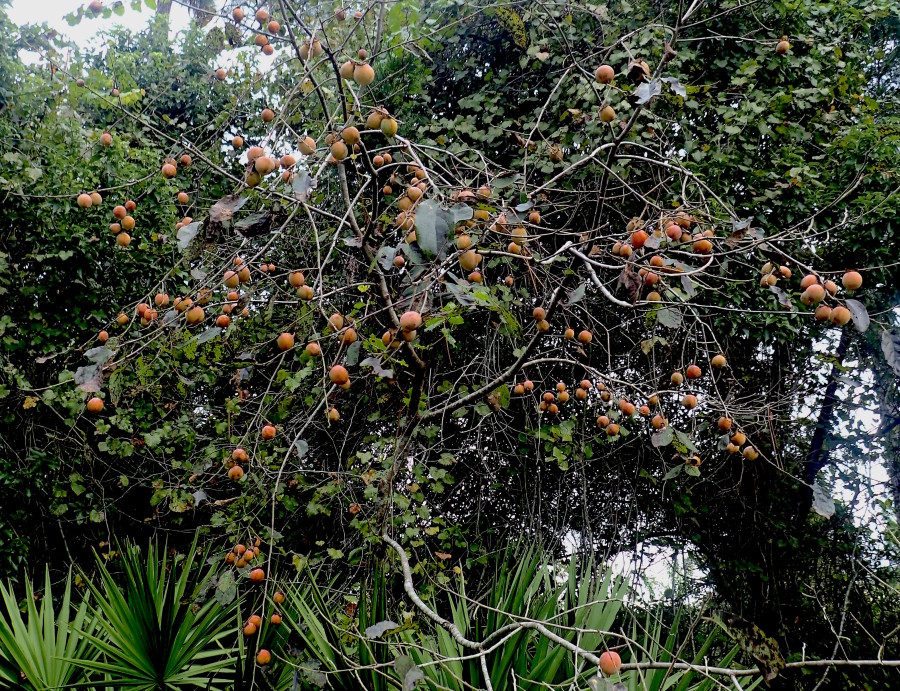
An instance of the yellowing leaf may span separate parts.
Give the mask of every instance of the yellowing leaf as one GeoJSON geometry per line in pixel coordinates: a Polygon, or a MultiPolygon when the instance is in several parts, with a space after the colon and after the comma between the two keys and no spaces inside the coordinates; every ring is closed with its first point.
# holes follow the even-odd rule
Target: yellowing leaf
{"type": "Polygon", "coordinates": [[[28,409],[34,408],[39,400],[38,397],[27,396],[23,403],[23,408],[27,410],[28,409]]]}

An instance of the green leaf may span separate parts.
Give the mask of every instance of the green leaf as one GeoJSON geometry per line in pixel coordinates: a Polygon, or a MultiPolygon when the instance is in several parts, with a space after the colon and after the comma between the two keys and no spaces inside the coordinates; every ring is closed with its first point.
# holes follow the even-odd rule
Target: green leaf
{"type": "Polygon", "coordinates": [[[674,431],[672,427],[667,426],[651,435],[651,442],[653,446],[657,448],[660,447],[667,446],[672,443],[674,436],[674,431]]]}
{"type": "Polygon", "coordinates": [[[400,628],[400,625],[390,620],[384,620],[365,628],[365,636],[370,639],[375,639],[379,638],[387,632],[393,630],[400,628]]]}
{"type": "Polygon", "coordinates": [[[416,236],[418,245],[426,255],[437,256],[446,244],[450,229],[450,215],[432,200],[425,200],[416,208],[415,219],[416,236]]]}
{"type": "Polygon", "coordinates": [[[224,606],[232,602],[236,598],[237,590],[233,574],[231,571],[224,571],[220,577],[216,586],[215,597],[218,602],[224,606]]]}
{"type": "Polygon", "coordinates": [[[662,325],[674,329],[680,327],[682,323],[682,315],[679,309],[671,307],[661,308],[657,313],[657,320],[662,325]]]}
{"type": "Polygon", "coordinates": [[[863,333],[869,328],[870,320],[866,307],[859,301],[852,299],[845,299],[846,306],[850,312],[853,323],[859,332],[863,333]]]}
{"type": "Polygon", "coordinates": [[[677,429],[675,432],[676,437],[683,446],[685,448],[695,453],[698,451],[691,438],[685,433],[677,429]]]}
{"type": "Polygon", "coordinates": [[[354,366],[357,364],[363,341],[357,340],[348,347],[346,356],[347,364],[350,366],[354,366]]]}
{"type": "Polygon", "coordinates": [[[585,296],[587,283],[582,283],[577,287],[568,295],[567,302],[570,305],[576,304],[576,303],[581,301],[585,296]]]}
{"type": "Polygon", "coordinates": [[[201,222],[195,221],[180,228],[176,234],[177,246],[180,251],[184,252],[187,248],[192,240],[197,236],[201,227],[201,222]]]}
{"type": "Polygon", "coordinates": [[[663,478],[663,482],[674,478],[681,473],[685,466],[684,464],[678,464],[667,472],[663,478]]]}

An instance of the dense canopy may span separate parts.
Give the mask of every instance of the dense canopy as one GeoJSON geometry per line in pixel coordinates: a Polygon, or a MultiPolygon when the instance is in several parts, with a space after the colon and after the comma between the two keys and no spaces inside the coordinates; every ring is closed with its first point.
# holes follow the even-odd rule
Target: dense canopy
{"type": "Polygon", "coordinates": [[[900,265],[900,9],[893,0],[540,3],[386,0],[364,4],[190,0],[192,22],[176,34],[167,2],[86,3],[68,15],[71,24],[122,15],[98,49],[84,49],[37,22],[15,27],[1,3],[0,116],[0,539],[10,612],[0,612],[0,686],[27,677],[40,688],[3,636],[17,598],[55,585],[73,568],[87,626],[64,682],[96,683],[106,673],[126,688],[299,688],[298,684],[347,688],[510,688],[597,688],[620,677],[631,688],[749,688],[766,678],[773,688],[888,688],[900,658],[900,330],[897,287],[900,265]],[[175,574],[171,629],[207,626],[207,635],[152,682],[117,657],[127,616],[175,574]],[[870,660],[831,669],[824,660],[870,660]],[[698,673],[702,660],[724,671],[698,673]]]}

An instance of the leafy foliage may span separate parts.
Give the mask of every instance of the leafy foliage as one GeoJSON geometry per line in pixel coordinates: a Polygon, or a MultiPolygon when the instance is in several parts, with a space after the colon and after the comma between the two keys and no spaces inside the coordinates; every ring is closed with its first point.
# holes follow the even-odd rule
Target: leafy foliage
{"type": "Polygon", "coordinates": [[[99,631],[84,635],[103,656],[99,660],[82,659],[75,662],[91,671],[101,673],[115,680],[117,688],[142,689],[225,688],[223,671],[235,664],[233,623],[239,599],[224,607],[215,597],[198,602],[197,597],[207,595],[211,571],[198,575],[195,549],[170,561],[166,548],[152,542],[145,554],[132,545],[123,545],[121,563],[124,570],[121,587],[102,561],[98,561],[99,584],[87,582],[96,603],[93,609],[99,631]]]}
{"type": "MultiPolygon", "coordinates": [[[[122,560],[128,583],[119,596],[101,562],[93,591],[127,626],[108,635],[107,663],[134,686],[199,673],[165,636],[130,662],[128,635],[147,627],[157,606],[186,583],[164,581],[109,545],[109,534],[139,539],[163,529],[178,546],[197,527],[213,552],[249,533],[266,541],[269,577],[303,563],[326,570],[339,584],[361,569],[380,596],[359,613],[359,631],[386,619],[384,531],[431,555],[429,597],[455,581],[448,561],[457,559],[475,593],[495,578],[485,558],[526,534],[552,550],[586,554],[665,549],[690,552],[723,606],[777,640],[785,657],[833,655],[835,624],[849,608],[860,615],[840,635],[850,649],[870,657],[872,632],[897,631],[896,553],[884,536],[895,509],[867,473],[883,462],[900,502],[900,399],[890,343],[897,330],[897,6],[892,2],[693,3],[676,9],[649,2],[578,5],[395,0],[350,12],[319,3],[215,7],[197,2],[191,27],[173,40],[163,2],[142,32],[116,28],[101,52],[83,51],[41,26],[12,27],[0,6],[0,28],[13,48],[0,47],[0,226],[0,436],[10,462],[0,467],[0,545],[15,576],[28,561],[61,564],[103,542],[112,567],[122,560]],[[122,607],[141,592],[155,603],[142,613],[122,607]],[[133,229],[111,211],[131,199],[133,229]],[[102,199],[82,209],[78,196],[96,190],[102,199]],[[40,56],[33,65],[19,60],[20,47],[40,56]]],[[[578,673],[563,653],[521,633],[541,656],[515,659],[524,680],[551,665],[566,680],[578,673]]],[[[311,656],[336,675],[343,645],[324,624],[303,634],[311,656]]],[[[354,652],[368,686],[382,687],[387,644],[367,643],[354,652]]],[[[210,599],[198,650],[225,635],[210,599]]],[[[74,10],[71,23],[120,13],[112,6],[74,10]]],[[[234,674],[255,684],[252,657],[234,674]]],[[[494,629],[473,614],[479,636],[494,629]]],[[[232,585],[249,570],[235,563],[232,585]]]]}

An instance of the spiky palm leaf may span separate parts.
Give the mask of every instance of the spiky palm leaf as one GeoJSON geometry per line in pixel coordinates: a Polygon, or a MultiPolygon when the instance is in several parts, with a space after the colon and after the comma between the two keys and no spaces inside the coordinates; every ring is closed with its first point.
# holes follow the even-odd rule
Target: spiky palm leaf
{"type": "Polygon", "coordinates": [[[116,688],[152,691],[187,688],[220,689],[226,684],[224,670],[236,663],[235,630],[235,614],[239,599],[224,607],[214,598],[201,602],[196,601],[198,586],[212,576],[213,568],[200,576],[195,544],[183,558],[170,561],[165,549],[151,542],[145,555],[134,545],[126,544],[120,549],[123,587],[119,586],[106,564],[98,559],[100,585],[88,583],[96,603],[94,610],[99,632],[87,637],[102,656],[100,660],[80,662],[88,669],[107,675],[116,688]]]}
{"type": "Polygon", "coordinates": [[[12,587],[0,585],[0,597],[4,605],[0,613],[0,688],[32,689],[36,691],[58,689],[83,681],[84,668],[75,661],[95,659],[97,655],[86,637],[93,629],[86,599],[82,600],[77,609],[73,609],[71,598],[71,573],[67,578],[58,614],[54,615],[53,599],[50,576],[48,569],[45,573],[45,584],[40,606],[36,606],[35,591],[29,580],[25,585],[24,617],[14,596],[12,587]]]}

